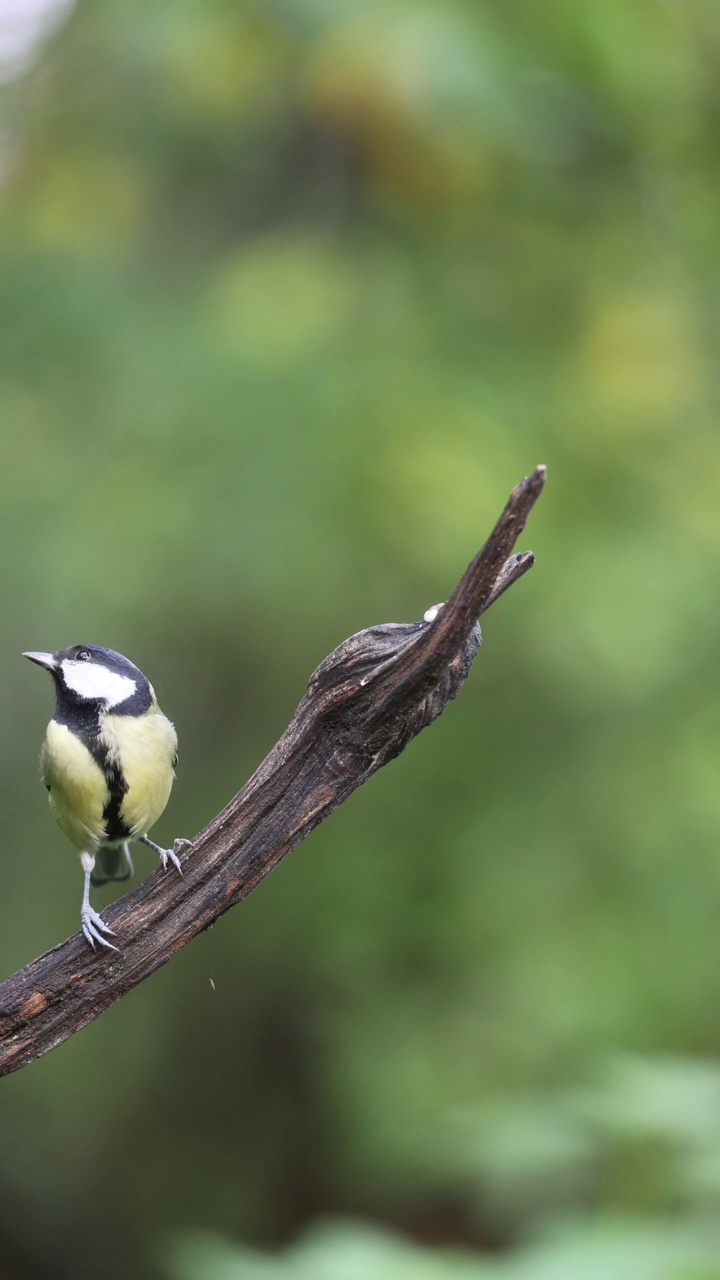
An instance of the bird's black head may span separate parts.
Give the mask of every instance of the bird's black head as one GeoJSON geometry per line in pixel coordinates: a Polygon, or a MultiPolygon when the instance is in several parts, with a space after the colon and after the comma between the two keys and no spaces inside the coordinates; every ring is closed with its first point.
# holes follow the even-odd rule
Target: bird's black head
{"type": "Polygon", "coordinates": [[[56,684],[58,711],[65,710],[76,713],[85,709],[94,712],[102,709],[113,714],[139,715],[148,710],[154,700],[152,687],[141,671],[128,659],[116,651],[101,646],[74,645],[54,653],[27,652],[23,655],[50,671],[56,684]]]}

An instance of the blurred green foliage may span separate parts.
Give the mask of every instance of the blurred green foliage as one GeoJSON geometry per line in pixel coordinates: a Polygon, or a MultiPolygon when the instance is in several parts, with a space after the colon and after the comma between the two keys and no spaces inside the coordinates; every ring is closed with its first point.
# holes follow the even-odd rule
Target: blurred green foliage
{"type": "Polygon", "coordinates": [[[720,896],[717,672],[720,566],[718,375],[720,148],[720,11],[715,0],[546,0],[269,0],[101,0],[77,7],[0,89],[1,423],[0,773],[4,822],[1,964],[8,973],[77,927],[81,880],[75,855],[52,824],[34,766],[52,693],[19,651],[91,641],[126,651],[149,674],[180,733],[177,789],[157,836],[192,835],[237,791],[285,726],[313,668],[346,634],[375,622],[418,618],[455,583],[520,476],[545,461],[550,481],[521,545],[536,550],[537,568],[487,615],[484,647],[462,695],[440,722],[330,820],[242,906],[71,1043],[2,1084],[0,1274],[6,1277],[164,1276],[168,1280],[350,1280],[468,1276],[479,1280],[710,1280],[720,1274],[720,896]]]}

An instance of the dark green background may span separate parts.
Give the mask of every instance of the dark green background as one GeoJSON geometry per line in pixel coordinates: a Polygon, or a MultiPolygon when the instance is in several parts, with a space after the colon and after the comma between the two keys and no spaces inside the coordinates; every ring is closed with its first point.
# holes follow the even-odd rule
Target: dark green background
{"type": "Polygon", "coordinates": [[[0,1086],[0,1274],[3,1280],[103,1277],[221,1280],[713,1280],[720,1276],[720,877],[718,286],[720,247],[720,11],[715,0],[406,0],[152,0],[81,2],[22,66],[6,64],[0,96],[1,555],[2,971],[9,973],[77,928],[81,886],[77,857],[51,822],[35,760],[52,702],[50,684],[19,652],[89,641],[123,650],[147,672],[180,733],[176,793],[154,836],[192,835],[237,791],[285,727],[314,667],[345,635],[375,622],[416,619],[455,584],[519,477],[544,461],[549,484],[519,546],[535,550],[538,565],[486,618],[483,650],[457,704],[286,861],[253,896],[89,1029],[0,1086]]]}

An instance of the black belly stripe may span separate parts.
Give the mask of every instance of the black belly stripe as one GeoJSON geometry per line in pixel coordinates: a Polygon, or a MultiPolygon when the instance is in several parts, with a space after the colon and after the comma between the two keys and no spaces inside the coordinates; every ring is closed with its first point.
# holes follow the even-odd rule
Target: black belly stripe
{"type": "Polygon", "coordinates": [[[106,828],[106,839],[113,841],[127,839],[131,833],[121,817],[121,808],[128,789],[128,784],[119,766],[110,762],[108,749],[100,742],[96,740],[96,749],[92,752],[103,771],[110,794],[103,811],[103,817],[106,828]]]}
{"type": "Polygon", "coordinates": [[[83,708],[83,715],[72,714],[72,709],[58,706],[54,719],[69,728],[87,749],[102,771],[109,791],[109,795],[103,810],[103,819],[106,831],[105,839],[109,841],[127,840],[131,833],[121,817],[122,804],[129,788],[123,773],[117,762],[111,758],[110,750],[101,737],[99,713],[93,708],[94,715],[83,708]]]}

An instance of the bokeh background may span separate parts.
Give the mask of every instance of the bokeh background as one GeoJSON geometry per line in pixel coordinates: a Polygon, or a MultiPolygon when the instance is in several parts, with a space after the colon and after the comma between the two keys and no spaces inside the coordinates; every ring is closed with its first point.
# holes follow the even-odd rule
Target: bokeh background
{"type": "Polygon", "coordinates": [[[247,900],[89,1029],[0,1085],[0,1276],[14,1280],[711,1280],[720,1276],[720,936],[719,509],[720,9],[715,0],[382,0],[95,0],[0,0],[1,494],[0,741],[3,830],[0,959],[7,974],[76,929],[82,885],[76,856],[51,822],[35,760],[52,701],[49,682],[18,655],[85,640],[126,651],[149,675],[180,732],[178,785],[155,836],[193,835],[241,785],[284,729],[315,665],[347,634],[377,622],[416,619],[454,585],[521,475],[546,462],[549,484],[519,546],[536,551],[537,567],[486,616],[484,646],[459,700],[306,842],[247,900]]]}

